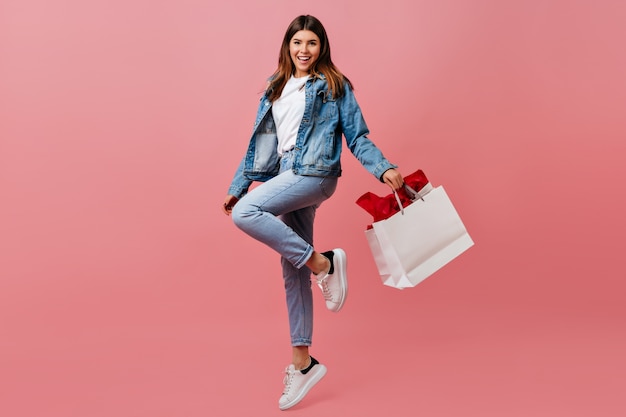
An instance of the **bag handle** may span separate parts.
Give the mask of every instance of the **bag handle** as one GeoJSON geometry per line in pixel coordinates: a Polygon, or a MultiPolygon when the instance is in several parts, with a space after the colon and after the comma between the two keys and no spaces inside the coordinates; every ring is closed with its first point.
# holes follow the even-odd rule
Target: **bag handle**
{"type": "MultiPolygon", "coordinates": [[[[427,188],[429,189],[423,194],[420,193],[415,190],[409,186],[405,183],[403,186],[412,201],[416,201],[418,198],[423,201],[424,201],[423,196],[424,195],[429,191],[430,191],[431,187],[424,187],[423,191],[427,188]]],[[[404,215],[404,208],[402,204],[398,194],[396,190],[394,188],[393,193],[400,209],[401,214],[404,215]]]]}
{"type": "MultiPolygon", "coordinates": [[[[424,200],[420,194],[416,191],[404,183],[402,186],[403,186],[410,198],[412,202],[418,199],[415,197],[419,197],[422,201],[424,200]]],[[[400,201],[400,196],[399,196],[397,191],[393,189],[393,195],[398,203],[398,207],[400,207],[400,212],[404,217],[404,208],[402,205],[402,201],[400,201]]]]}

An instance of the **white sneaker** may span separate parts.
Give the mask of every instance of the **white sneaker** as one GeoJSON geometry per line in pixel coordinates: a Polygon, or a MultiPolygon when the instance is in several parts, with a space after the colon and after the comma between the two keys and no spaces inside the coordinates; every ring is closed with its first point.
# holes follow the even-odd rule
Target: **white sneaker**
{"type": "Polygon", "coordinates": [[[312,365],[305,375],[300,370],[296,370],[293,364],[290,364],[285,371],[286,374],[283,382],[285,386],[282,394],[279,400],[279,409],[285,410],[295,405],[301,401],[312,387],[323,378],[327,371],[327,368],[312,357],[311,356],[312,365]]]}
{"type": "Polygon", "coordinates": [[[321,290],[326,301],[326,305],[328,309],[334,312],[338,312],[343,306],[346,300],[348,287],[347,278],[347,261],[345,252],[341,249],[337,248],[332,251],[321,253],[330,260],[331,266],[329,272],[322,272],[317,275],[317,284],[321,290]]]}

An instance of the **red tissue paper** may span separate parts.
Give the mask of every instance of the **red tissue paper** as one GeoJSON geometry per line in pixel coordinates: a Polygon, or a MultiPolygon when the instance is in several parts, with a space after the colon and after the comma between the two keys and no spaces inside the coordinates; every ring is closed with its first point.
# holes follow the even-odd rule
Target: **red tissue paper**
{"type": "MultiPolygon", "coordinates": [[[[367,192],[357,199],[356,203],[370,214],[372,215],[374,222],[387,219],[401,210],[393,193],[383,197],[381,197],[371,192],[367,192]]],[[[404,183],[414,190],[418,192],[429,182],[426,176],[422,170],[417,171],[404,177],[404,183]]],[[[411,197],[405,188],[400,188],[397,192],[403,207],[405,207],[412,203],[411,197]]],[[[373,226],[368,225],[368,229],[373,226]]]]}

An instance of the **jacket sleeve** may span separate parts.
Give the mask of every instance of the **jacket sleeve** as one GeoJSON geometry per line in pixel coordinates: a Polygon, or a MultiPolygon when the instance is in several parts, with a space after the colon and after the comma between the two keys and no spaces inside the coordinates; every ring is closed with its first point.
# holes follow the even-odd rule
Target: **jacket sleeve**
{"type": "Polygon", "coordinates": [[[245,161],[245,155],[241,161],[236,171],[230,186],[229,185],[228,194],[240,198],[244,196],[247,192],[253,181],[245,177],[243,173],[243,169],[245,161]]]}
{"type": "Polygon", "coordinates": [[[369,172],[383,182],[382,175],[389,169],[398,167],[389,162],[378,148],[368,137],[369,131],[353,92],[346,82],[344,90],[344,94],[338,101],[338,109],[341,127],[348,147],[352,153],[363,166],[369,172]]]}

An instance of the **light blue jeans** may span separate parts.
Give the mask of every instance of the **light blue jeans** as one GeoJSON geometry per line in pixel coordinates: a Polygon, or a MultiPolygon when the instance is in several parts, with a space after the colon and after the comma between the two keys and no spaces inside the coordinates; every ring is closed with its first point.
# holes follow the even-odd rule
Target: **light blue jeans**
{"type": "Polygon", "coordinates": [[[313,302],[310,276],[311,272],[305,264],[313,253],[313,226],[316,209],[335,192],[338,178],[334,177],[303,176],[295,174],[291,171],[293,152],[286,152],[281,159],[280,174],[255,188],[238,201],[231,212],[235,225],[255,239],[267,245],[280,254],[288,312],[292,346],[310,346],[312,341],[313,321],[313,302]]]}

